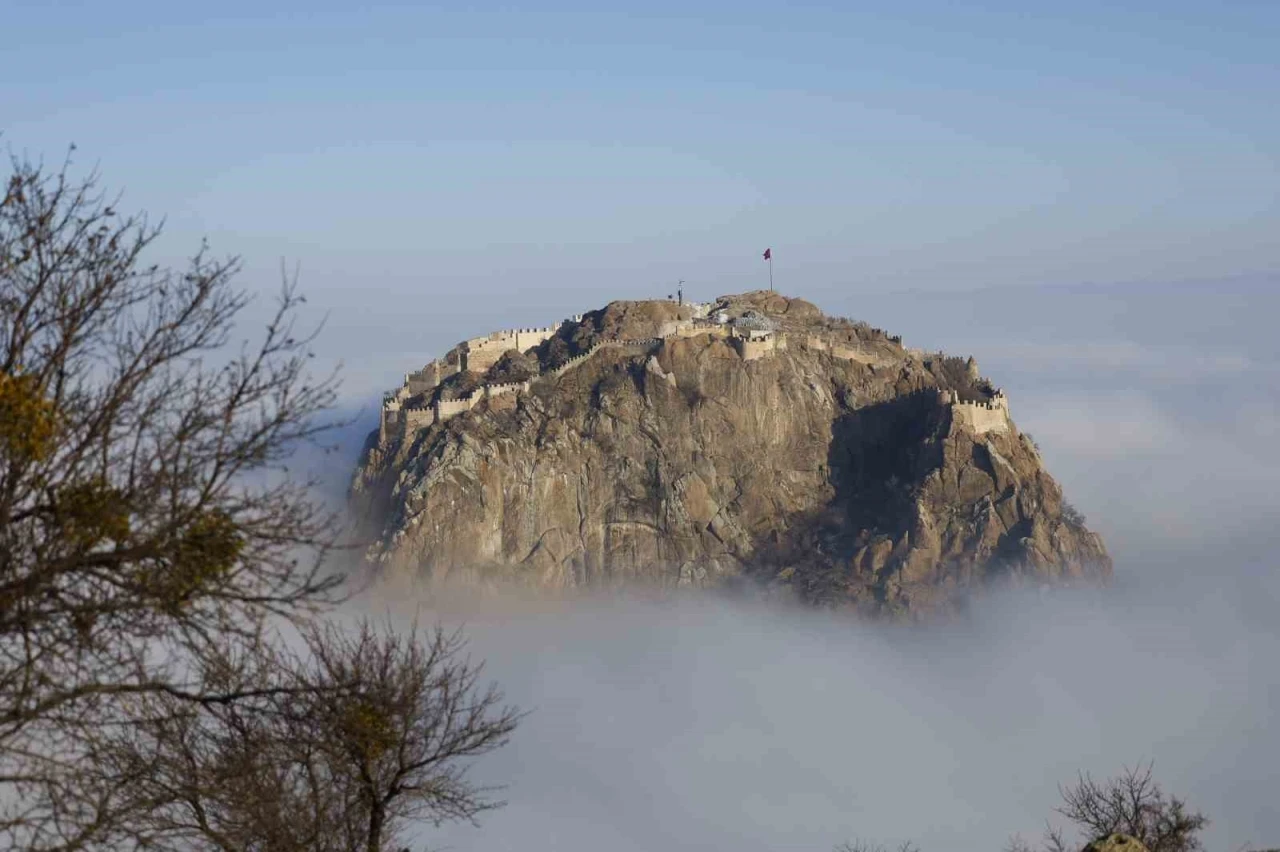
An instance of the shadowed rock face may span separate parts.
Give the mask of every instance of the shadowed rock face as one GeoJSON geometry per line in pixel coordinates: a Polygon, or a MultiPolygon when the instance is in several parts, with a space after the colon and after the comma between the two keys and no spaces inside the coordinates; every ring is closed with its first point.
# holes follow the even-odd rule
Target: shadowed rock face
{"type": "MultiPolygon", "coordinates": [[[[411,434],[393,445],[371,443],[353,484],[353,503],[375,532],[370,556],[382,569],[482,583],[508,579],[545,588],[634,584],[714,586],[749,582],[808,601],[892,614],[920,614],[958,604],[968,590],[1002,578],[1052,582],[1106,579],[1112,566],[1099,537],[1078,523],[1030,441],[998,413],[1007,427],[980,432],[948,400],[998,400],[972,362],[909,351],[879,330],[823,316],[812,304],[771,293],[724,297],[715,310],[768,317],[787,345],[751,361],[719,330],[668,336],[645,350],[600,348],[569,371],[536,379],[528,390],[411,434]]],[[[558,335],[576,352],[604,330],[624,325],[628,338],[669,333],[684,311],[617,302],[558,335]]],[[[566,348],[552,339],[542,349],[566,348]]]]}

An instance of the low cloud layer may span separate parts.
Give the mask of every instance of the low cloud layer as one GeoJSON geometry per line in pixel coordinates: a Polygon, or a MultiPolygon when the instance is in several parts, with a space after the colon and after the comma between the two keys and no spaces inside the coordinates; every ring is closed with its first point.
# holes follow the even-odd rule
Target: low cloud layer
{"type": "MultiPolygon", "coordinates": [[[[1276,565],[1280,518],[1273,490],[1280,473],[1277,349],[1252,313],[1233,324],[1233,311],[1258,295],[1182,288],[1169,300],[1139,288],[1077,292],[974,293],[931,307],[917,297],[881,297],[864,311],[806,293],[826,309],[869,319],[924,345],[977,354],[984,371],[1009,391],[1016,421],[1037,438],[1050,469],[1116,556],[1116,584],[1104,592],[1011,593],[989,598],[964,621],[913,628],[859,625],[841,616],[696,597],[661,603],[620,599],[562,602],[417,603],[404,593],[364,600],[367,610],[465,625],[473,647],[512,701],[532,711],[510,745],[477,765],[477,779],[507,786],[508,807],[485,816],[480,827],[446,826],[420,834],[433,848],[599,850],[827,850],[844,839],[913,840],[927,852],[1000,849],[1013,832],[1037,838],[1058,800],[1058,786],[1084,770],[1101,777],[1152,759],[1158,780],[1212,817],[1207,848],[1229,850],[1280,843],[1280,734],[1271,718],[1280,701],[1280,574],[1276,565]]],[[[363,437],[364,425],[346,434],[348,457],[363,437]]]]}
{"type": "Polygon", "coordinates": [[[436,848],[477,849],[651,850],[656,849],[826,850],[842,839],[914,840],[926,850],[999,850],[1012,832],[1038,836],[1057,801],[1057,785],[1083,770],[1104,776],[1141,761],[1155,760],[1158,779],[1214,817],[1210,848],[1233,849],[1280,838],[1280,817],[1271,806],[1280,778],[1280,742],[1270,712],[1280,697],[1280,632],[1265,612],[1243,613],[1233,592],[1207,584],[1152,598],[1139,589],[1091,593],[1017,594],[990,599],[963,622],[919,628],[857,627],[841,617],[701,599],[651,603],[618,600],[522,606],[510,604],[422,614],[467,626],[473,646],[513,701],[533,711],[510,746],[477,767],[480,780],[507,784],[508,807],[486,817],[481,827],[452,826],[421,835],[436,848]]]}

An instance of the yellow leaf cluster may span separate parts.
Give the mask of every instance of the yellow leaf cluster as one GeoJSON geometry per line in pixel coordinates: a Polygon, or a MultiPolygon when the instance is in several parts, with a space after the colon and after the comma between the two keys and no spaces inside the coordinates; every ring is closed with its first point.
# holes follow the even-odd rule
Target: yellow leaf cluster
{"type": "Polygon", "coordinates": [[[366,701],[360,701],[345,708],[341,721],[343,733],[348,741],[369,757],[375,759],[395,745],[395,732],[388,715],[366,701]]]}
{"type": "Polygon", "coordinates": [[[81,549],[91,548],[105,541],[124,542],[130,535],[130,517],[128,508],[120,492],[102,481],[76,483],[63,488],[58,496],[58,508],[61,521],[61,534],[68,542],[81,549]]]}
{"type": "Polygon", "coordinates": [[[193,519],[170,546],[162,569],[150,577],[147,583],[164,608],[174,610],[181,609],[194,596],[210,586],[231,571],[243,552],[244,538],[234,519],[222,510],[212,510],[200,514],[193,519]]]}
{"type": "Polygon", "coordinates": [[[27,461],[41,461],[53,451],[57,429],[57,412],[53,403],[47,399],[37,377],[30,375],[0,373],[0,449],[11,459],[27,461]]]}

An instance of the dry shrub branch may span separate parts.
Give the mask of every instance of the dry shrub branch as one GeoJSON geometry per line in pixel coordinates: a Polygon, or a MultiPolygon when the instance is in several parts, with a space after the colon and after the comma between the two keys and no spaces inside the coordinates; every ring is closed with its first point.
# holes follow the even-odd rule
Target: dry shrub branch
{"type": "Polygon", "coordinates": [[[472,816],[485,806],[480,791],[466,785],[453,761],[500,743],[515,717],[494,708],[494,693],[474,695],[476,670],[454,660],[455,644],[438,636],[427,642],[365,627],[353,638],[314,624],[313,617],[337,600],[343,579],[327,567],[342,527],[312,496],[312,483],[289,476],[283,465],[299,442],[324,439],[335,394],[335,377],[314,379],[308,371],[310,335],[295,328],[302,297],[286,275],[274,313],[254,342],[234,343],[235,321],[250,297],[232,284],[239,263],[200,251],[179,271],[146,264],[143,257],[160,232],[143,217],[122,215],[92,175],[83,180],[15,158],[0,197],[0,847],[48,850],[100,848],[379,849],[405,814],[436,818],[472,816]],[[299,657],[279,650],[282,624],[301,631],[307,652],[299,657]],[[337,790],[342,813],[321,813],[318,796],[337,790]],[[275,833],[296,830],[308,843],[282,846],[275,833]],[[350,813],[368,816],[357,843],[350,813]],[[338,742],[348,749],[342,772],[333,749],[338,742]],[[338,847],[314,845],[321,836],[343,839],[338,847]],[[320,766],[324,782],[307,779],[320,766]]]}

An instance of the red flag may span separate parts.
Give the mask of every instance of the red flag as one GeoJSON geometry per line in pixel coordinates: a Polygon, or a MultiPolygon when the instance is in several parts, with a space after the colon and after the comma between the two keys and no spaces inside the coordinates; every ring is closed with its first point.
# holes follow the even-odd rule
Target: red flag
{"type": "Polygon", "coordinates": [[[763,254],[763,259],[767,260],[771,260],[771,248],[767,248],[763,254]]]}

